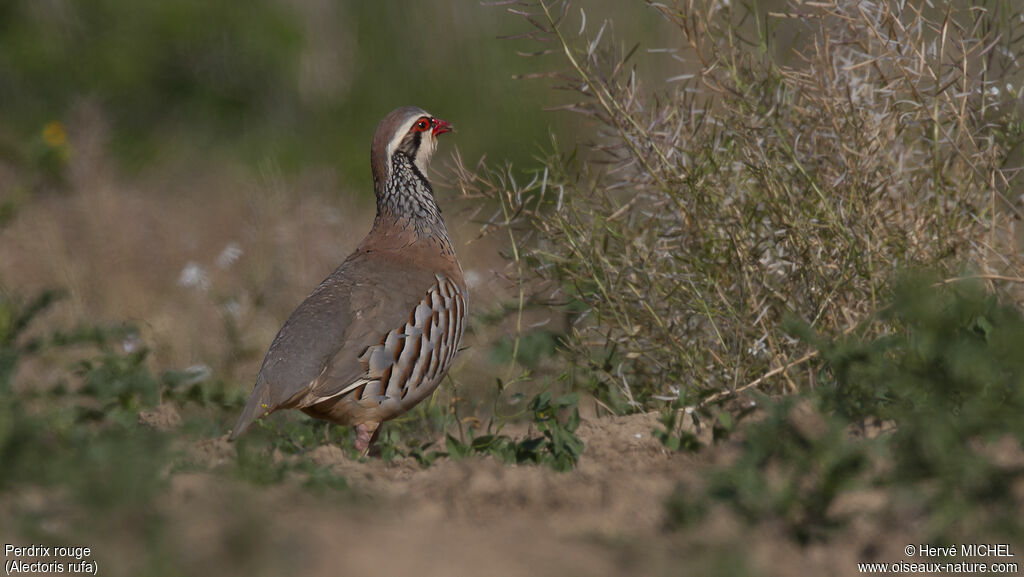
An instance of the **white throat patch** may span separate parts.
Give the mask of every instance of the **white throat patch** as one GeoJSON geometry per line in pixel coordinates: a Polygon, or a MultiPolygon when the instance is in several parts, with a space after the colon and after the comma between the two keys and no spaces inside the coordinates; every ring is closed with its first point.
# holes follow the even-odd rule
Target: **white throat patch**
{"type": "Polygon", "coordinates": [[[433,135],[431,130],[427,130],[423,134],[419,148],[418,148],[414,162],[421,173],[426,177],[429,162],[437,147],[437,140],[433,135]]]}
{"type": "MultiPolygon", "coordinates": [[[[424,175],[426,175],[426,170],[430,160],[437,147],[437,140],[434,136],[431,129],[427,129],[422,135],[420,145],[416,153],[415,158],[412,159],[418,170],[424,175]]],[[[414,125],[423,115],[416,115],[409,119],[400,126],[386,146],[388,177],[390,178],[393,154],[414,125]]]]}

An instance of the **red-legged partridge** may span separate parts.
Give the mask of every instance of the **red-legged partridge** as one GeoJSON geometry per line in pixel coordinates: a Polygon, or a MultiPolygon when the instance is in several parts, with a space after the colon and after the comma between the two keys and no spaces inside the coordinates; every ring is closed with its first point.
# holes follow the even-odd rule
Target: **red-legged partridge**
{"type": "Polygon", "coordinates": [[[269,348],[252,393],[230,436],[233,441],[257,420],[281,408],[299,409],[314,417],[355,427],[357,449],[367,454],[382,422],[403,414],[432,393],[448,371],[458,349],[466,321],[468,296],[464,278],[426,173],[438,136],[451,130],[451,124],[412,106],[394,110],[380,122],[372,141],[371,164],[378,211],[372,228],[354,252],[303,301],[283,325],[269,348]]]}

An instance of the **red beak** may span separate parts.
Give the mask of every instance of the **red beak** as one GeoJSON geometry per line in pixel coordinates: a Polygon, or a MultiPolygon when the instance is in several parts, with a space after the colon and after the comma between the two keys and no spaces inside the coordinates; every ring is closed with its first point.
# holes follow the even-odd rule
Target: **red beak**
{"type": "Polygon", "coordinates": [[[432,133],[435,137],[439,135],[450,132],[453,130],[451,123],[447,121],[434,118],[432,133]]]}

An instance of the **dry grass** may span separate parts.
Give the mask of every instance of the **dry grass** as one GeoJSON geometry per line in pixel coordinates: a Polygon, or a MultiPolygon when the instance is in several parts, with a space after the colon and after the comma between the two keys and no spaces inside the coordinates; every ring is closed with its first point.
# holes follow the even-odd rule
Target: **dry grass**
{"type": "MultiPolygon", "coordinates": [[[[540,280],[542,289],[522,300],[570,304],[572,326],[566,342],[573,361],[610,400],[637,406],[651,399],[698,398],[755,384],[767,390],[796,390],[813,376],[800,370],[808,349],[783,331],[783,319],[792,315],[825,332],[848,331],[873,317],[895,271],[916,266],[938,267],[949,275],[982,275],[994,290],[1007,290],[1022,303],[1024,270],[1015,225],[1023,213],[1015,163],[1020,135],[1019,106],[1022,11],[1011,2],[988,2],[981,6],[920,9],[899,1],[798,4],[780,13],[710,0],[681,1],[647,4],[678,28],[680,47],[661,50],[680,62],[681,74],[651,88],[631,62],[641,51],[612,39],[608,23],[587,22],[585,12],[564,2],[502,2],[534,25],[532,36],[562,67],[551,75],[575,100],[565,107],[591,119],[591,139],[573,150],[554,145],[542,166],[519,180],[511,169],[481,165],[471,170],[456,158],[455,170],[465,195],[494,199],[502,206],[484,228],[512,235],[514,267],[526,281],[540,280]]],[[[864,330],[886,331],[876,324],[864,330]]]]}

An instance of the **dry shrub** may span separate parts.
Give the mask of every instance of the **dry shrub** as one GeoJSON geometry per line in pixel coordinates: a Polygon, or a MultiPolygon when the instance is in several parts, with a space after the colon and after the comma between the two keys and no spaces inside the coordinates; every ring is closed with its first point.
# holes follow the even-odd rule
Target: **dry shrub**
{"type": "MultiPolygon", "coordinates": [[[[720,0],[680,0],[672,4],[646,3],[679,30],[679,48],[619,46],[611,37],[611,28],[564,2],[499,2],[529,21],[543,56],[559,58],[561,70],[549,74],[577,100],[566,107],[591,119],[592,137],[568,152],[556,146],[526,180],[509,167],[454,165],[463,193],[497,200],[501,206],[484,230],[507,230],[512,240],[511,258],[522,279],[548,282],[532,298],[549,297],[552,285],[573,316],[566,345],[575,366],[588,368],[597,390],[636,406],[652,398],[698,398],[759,384],[768,391],[800,388],[808,349],[782,330],[783,318],[792,315],[825,332],[849,331],[876,311],[895,270],[917,266],[986,277],[994,288],[1018,287],[1024,272],[1012,234],[1022,206],[1014,203],[1012,153],[1022,137],[1017,113],[1024,7],[1011,2],[936,9],[896,0],[795,3],[785,12],[758,11],[720,0]],[[668,82],[649,89],[631,59],[646,52],[669,53],[684,69],[668,82]]],[[[878,323],[865,330],[888,330],[878,323]]]]}

